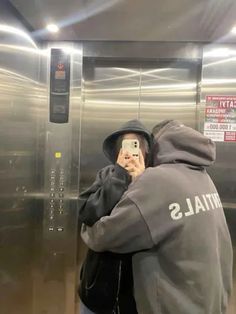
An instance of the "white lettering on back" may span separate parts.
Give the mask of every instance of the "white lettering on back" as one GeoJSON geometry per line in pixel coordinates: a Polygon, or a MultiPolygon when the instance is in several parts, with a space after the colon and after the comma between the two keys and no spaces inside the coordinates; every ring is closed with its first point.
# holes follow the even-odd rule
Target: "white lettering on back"
{"type": "Polygon", "coordinates": [[[171,217],[173,220],[177,220],[183,217],[183,215],[181,211],[180,210],[180,205],[177,203],[173,203],[169,205],[169,210],[171,210],[171,217]]]}
{"type": "Polygon", "coordinates": [[[203,199],[207,209],[208,211],[210,209],[206,199],[206,196],[204,195],[202,195],[203,199]]]}
{"type": "Polygon", "coordinates": [[[195,196],[195,212],[196,214],[200,212],[200,210],[204,211],[206,210],[203,205],[199,197],[200,196],[195,196]]]}
{"type": "Polygon", "coordinates": [[[218,193],[210,193],[212,194],[207,194],[197,195],[190,198],[186,198],[186,203],[182,209],[180,204],[176,202],[169,205],[169,210],[171,211],[170,215],[173,220],[177,220],[181,219],[185,216],[187,217],[201,213],[210,211],[212,209],[222,208],[222,205],[218,193]],[[186,208],[186,204],[187,206],[187,211],[186,208]]]}
{"type": "Polygon", "coordinates": [[[211,198],[211,194],[206,194],[205,196],[207,197],[211,205],[211,208],[214,209],[213,204],[211,198]]]}
{"type": "Polygon", "coordinates": [[[194,212],[192,204],[190,198],[187,198],[186,200],[188,207],[189,211],[184,213],[185,215],[186,216],[190,216],[194,214],[194,212]]]}

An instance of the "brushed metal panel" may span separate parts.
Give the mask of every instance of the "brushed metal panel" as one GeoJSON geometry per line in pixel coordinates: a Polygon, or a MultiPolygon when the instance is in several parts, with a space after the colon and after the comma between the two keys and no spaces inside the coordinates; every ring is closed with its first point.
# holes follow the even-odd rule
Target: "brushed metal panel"
{"type": "Polygon", "coordinates": [[[1,289],[0,302],[1,314],[40,314],[44,313],[57,314],[71,314],[75,312],[75,300],[77,281],[77,217],[76,202],[78,191],[80,110],[81,92],[82,47],[78,44],[63,44],[59,45],[72,55],[71,72],[70,122],[66,125],[55,125],[49,123],[48,92],[48,76],[49,52],[48,47],[38,47],[23,29],[14,28],[10,25],[0,25],[0,98],[1,102],[0,115],[0,175],[0,283],[1,289]],[[46,228],[46,207],[49,199],[48,180],[54,154],[58,150],[62,152],[64,169],[67,177],[67,190],[65,194],[66,211],[60,222],[65,225],[64,232],[48,236],[46,228]]]}
{"type": "Polygon", "coordinates": [[[199,64],[196,62],[183,62],[174,59],[172,62],[157,62],[152,66],[155,68],[143,68],[141,73],[140,92],[140,117],[147,127],[151,129],[154,125],[163,120],[168,119],[176,119],[194,128],[196,127],[196,115],[197,91],[198,82],[199,64]]]}
{"type": "Polygon", "coordinates": [[[199,73],[199,64],[196,62],[184,62],[173,59],[172,62],[146,60],[144,54],[143,61],[124,59],[120,60],[85,58],[83,76],[84,83],[83,88],[82,126],[81,141],[81,169],[80,184],[82,190],[92,182],[95,176],[96,171],[104,166],[107,162],[104,157],[102,150],[102,142],[107,135],[118,127],[124,122],[130,119],[138,118],[142,120],[146,126],[150,129],[159,121],[165,119],[172,119],[176,118],[193,127],[196,127],[197,82],[199,73]]]}
{"type": "MultiPolygon", "coordinates": [[[[38,123],[37,119],[38,101],[43,86],[38,80],[38,67],[40,51],[24,29],[16,20],[17,28],[13,27],[15,19],[12,15],[11,20],[13,24],[9,23],[0,25],[0,139],[0,253],[0,302],[1,314],[32,314],[33,288],[34,249],[35,221],[34,213],[35,207],[30,195],[38,187],[36,162],[37,158],[37,133],[38,123]]],[[[0,15],[2,3],[0,9],[0,15]]]]}
{"type": "Polygon", "coordinates": [[[46,86],[43,106],[47,109],[43,111],[41,120],[42,124],[40,140],[41,149],[39,153],[39,164],[41,168],[40,178],[41,184],[41,226],[39,226],[38,241],[40,248],[37,253],[37,258],[35,268],[34,295],[33,313],[36,314],[46,313],[51,314],[71,314],[75,312],[75,301],[77,282],[77,218],[76,201],[78,197],[79,152],[80,130],[81,75],[82,65],[82,47],[78,44],[54,43],[50,43],[43,48],[46,49],[46,55],[42,57],[40,65],[41,72],[40,79],[46,86]],[[48,100],[50,48],[61,48],[67,53],[71,54],[71,82],[70,97],[69,122],[64,124],[49,123],[48,100]]]}
{"type": "Polygon", "coordinates": [[[82,190],[92,181],[97,170],[105,166],[108,162],[105,158],[102,151],[102,145],[104,138],[126,121],[131,119],[138,118],[139,83],[140,77],[139,69],[134,68],[114,66],[101,63],[96,65],[89,59],[84,62],[83,81],[84,79],[83,90],[83,99],[81,144],[81,169],[80,182],[82,190]]]}
{"type": "MultiPolygon", "coordinates": [[[[199,105],[199,129],[203,130],[204,121],[205,99],[206,95],[225,95],[227,96],[236,95],[236,49],[235,45],[209,45],[204,48],[203,53],[203,59],[201,97],[201,102],[199,105]]],[[[235,161],[236,151],[236,143],[217,142],[216,145],[217,149],[216,162],[213,167],[211,167],[209,171],[217,187],[223,203],[228,224],[230,231],[234,249],[234,293],[232,297],[229,313],[232,314],[236,312],[236,236],[235,232],[236,210],[236,165],[235,161]]]]}
{"type": "Polygon", "coordinates": [[[121,58],[132,61],[135,60],[152,59],[156,60],[159,59],[163,60],[174,59],[185,59],[196,60],[202,58],[202,44],[198,43],[182,42],[137,42],[133,41],[131,42],[99,41],[87,41],[83,43],[84,53],[84,57],[105,58],[121,58]]]}
{"type": "MultiPolygon", "coordinates": [[[[236,73],[235,75],[236,67],[236,50],[235,46],[221,46],[213,45],[205,47],[203,55],[202,84],[201,91],[201,101],[202,105],[199,105],[200,124],[199,126],[202,131],[203,128],[204,119],[205,97],[208,95],[236,95],[236,73]]],[[[236,143],[217,142],[217,160],[211,172],[216,183],[221,196],[224,202],[235,203],[236,201],[236,166],[235,161],[236,143]]]]}

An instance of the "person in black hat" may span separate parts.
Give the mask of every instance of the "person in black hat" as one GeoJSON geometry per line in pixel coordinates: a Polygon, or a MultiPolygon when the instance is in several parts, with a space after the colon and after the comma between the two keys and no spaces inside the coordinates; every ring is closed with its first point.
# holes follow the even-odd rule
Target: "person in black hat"
{"type": "MultiPolygon", "coordinates": [[[[126,123],[120,128],[107,137],[103,143],[103,150],[105,155],[112,164],[98,171],[95,182],[85,191],[79,195],[79,221],[89,226],[93,226],[100,218],[110,213],[112,209],[119,201],[131,182],[144,171],[146,167],[150,165],[149,154],[150,148],[152,144],[152,138],[150,132],[137,120],[131,120],[126,123]],[[139,141],[140,153],[137,160],[127,152],[122,150],[122,141],[125,139],[135,139],[139,141]]],[[[89,250],[82,268],[79,289],[79,294],[82,301],[82,305],[81,314],[95,313],[98,314],[137,314],[136,307],[133,295],[132,260],[132,254],[118,254],[109,252],[99,253],[89,250]]]]}

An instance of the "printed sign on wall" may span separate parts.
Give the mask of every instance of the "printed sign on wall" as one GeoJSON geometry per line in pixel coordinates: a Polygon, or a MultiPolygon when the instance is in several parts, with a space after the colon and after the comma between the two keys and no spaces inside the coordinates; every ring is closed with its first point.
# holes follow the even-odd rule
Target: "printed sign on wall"
{"type": "Polygon", "coordinates": [[[223,142],[236,142],[236,96],[206,96],[205,118],[204,129],[204,135],[210,138],[214,141],[223,142]]]}

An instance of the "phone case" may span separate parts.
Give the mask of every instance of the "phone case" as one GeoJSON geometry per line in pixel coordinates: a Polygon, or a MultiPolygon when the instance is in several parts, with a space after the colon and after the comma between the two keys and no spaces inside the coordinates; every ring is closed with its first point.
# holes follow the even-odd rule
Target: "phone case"
{"type": "Polygon", "coordinates": [[[124,139],[122,142],[122,149],[129,152],[133,157],[138,159],[139,157],[139,141],[136,139],[124,139]]]}

